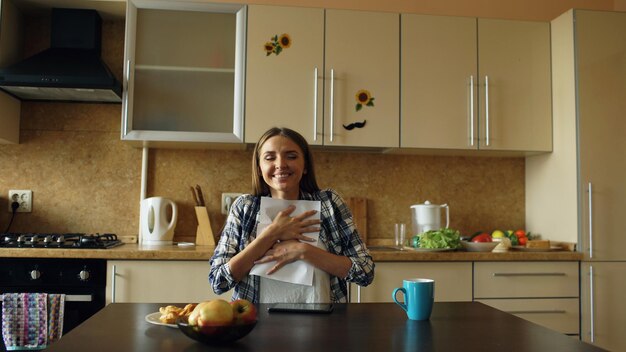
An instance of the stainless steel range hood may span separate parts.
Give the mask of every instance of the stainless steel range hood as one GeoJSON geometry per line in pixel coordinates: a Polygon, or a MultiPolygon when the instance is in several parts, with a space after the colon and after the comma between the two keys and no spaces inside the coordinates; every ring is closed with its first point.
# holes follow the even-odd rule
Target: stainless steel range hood
{"type": "Polygon", "coordinates": [[[65,9],[53,8],[51,22],[51,47],[33,56],[6,68],[0,70],[0,88],[22,100],[69,101],[121,103],[121,84],[113,75],[101,58],[101,19],[96,10],[86,9],[65,9]]]}

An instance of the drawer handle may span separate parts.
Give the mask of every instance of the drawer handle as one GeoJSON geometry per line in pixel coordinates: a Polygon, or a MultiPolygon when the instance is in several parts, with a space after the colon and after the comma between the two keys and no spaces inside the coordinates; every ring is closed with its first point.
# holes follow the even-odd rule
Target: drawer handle
{"type": "Polygon", "coordinates": [[[558,272],[547,272],[545,273],[493,273],[494,278],[495,277],[507,277],[526,276],[567,276],[566,273],[558,272]]]}
{"type": "Polygon", "coordinates": [[[513,310],[511,311],[504,311],[511,314],[563,314],[567,312],[564,310],[513,310]]]}

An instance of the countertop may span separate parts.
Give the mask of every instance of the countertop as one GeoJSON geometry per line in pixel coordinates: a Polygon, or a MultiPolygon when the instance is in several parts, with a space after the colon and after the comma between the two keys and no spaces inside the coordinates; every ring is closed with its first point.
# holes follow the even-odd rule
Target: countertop
{"type": "Polygon", "coordinates": [[[267,312],[268,305],[258,305],[258,323],[250,333],[232,345],[220,346],[206,346],[187,337],[175,328],[150,324],[143,318],[166,304],[124,303],[110,304],[79,326],[48,347],[47,351],[120,351],[151,352],[188,351],[318,351],[322,350],[347,351],[510,351],[515,352],[538,351],[601,351],[602,349],[488,306],[478,302],[435,302],[430,320],[422,321],[408,320],[404,311],[394,303],[336,304],[332,314],[284,314],[267,312]]]}
{"type": "MultiPolygon", "coordinates": [[[[180,247],[175,245],[157,246],[144,246],[136,244],[124,244],[124,245],[108,249],[44,249],[22,248],[0,248],[0,257],[49,258],[86,258],[120,260],[189,260],[208,261],[213,254],[214,246],[202,246],[180,247]]],[[[451,261],[579,261],[583,259],[583,254],[579,252],[564,251],[532,252],[509,251],[504,253],[455,251],[445,252],[421,252],[410,250],[399,251],[397,250],[372,248],[370,251],[375,262],[414,262],[451,261]]]]}

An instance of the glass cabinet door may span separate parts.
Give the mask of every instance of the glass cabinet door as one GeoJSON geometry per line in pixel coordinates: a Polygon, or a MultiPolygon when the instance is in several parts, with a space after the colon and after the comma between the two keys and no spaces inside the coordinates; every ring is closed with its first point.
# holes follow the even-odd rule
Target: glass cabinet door
{"type": "Polygon", "coordinates": [[[164,2],[130,0],[127,6],[127,21],[122,139],[153,142],[194,142],[243,143],[243,69],[245,22],[245,7],[241,5],[200,3],[164,2]]]}

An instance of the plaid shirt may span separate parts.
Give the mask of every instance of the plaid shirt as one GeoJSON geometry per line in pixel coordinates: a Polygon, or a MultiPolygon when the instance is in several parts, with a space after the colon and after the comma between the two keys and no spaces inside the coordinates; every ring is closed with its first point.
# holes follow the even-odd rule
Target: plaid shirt
{"type": "MultiPolygon", "coordinates": [[[[341,278],[331,275],[331,302],[347,302],[347,282],[353,282],[361,286],[368,286],[374,279],[374,264],[371,256],[362,241],[354,225],[351,212],[343,200],[335,191],[329,189],[311,193],[300,192],[300,200],[321,200],[321,210],[320,239],[332,254],[346,256],[351,260],[352,265],[346,278],[341,278]]],[[[249,195],[239,196],[233,204],[219,241],[210,262],[210,269],[209,280],[213,289],[216,294],[223,294],[234,287],[233,300],[243,298],[255,303],[259,303],[260,277],[253,275],[249,275],[237,283],[230,272],[229,260],[255,239],[260,207],[260,197],[249,195]]]]}

